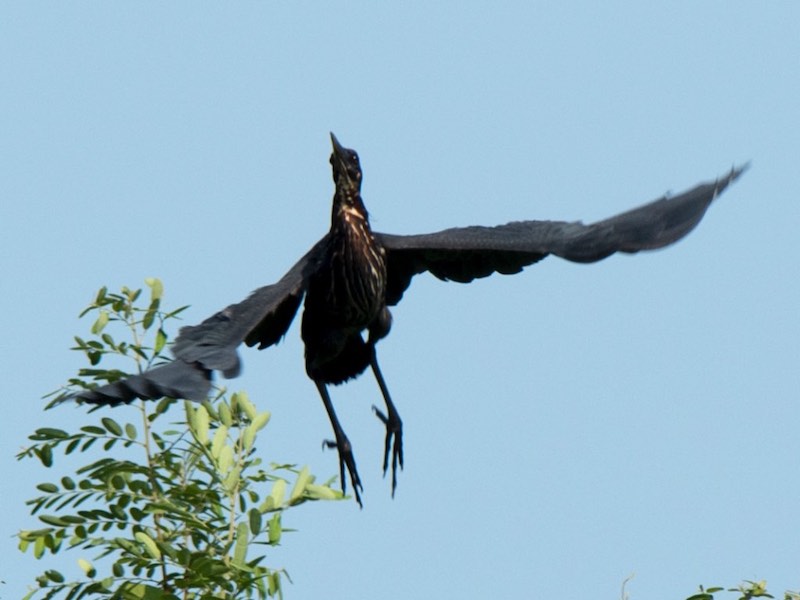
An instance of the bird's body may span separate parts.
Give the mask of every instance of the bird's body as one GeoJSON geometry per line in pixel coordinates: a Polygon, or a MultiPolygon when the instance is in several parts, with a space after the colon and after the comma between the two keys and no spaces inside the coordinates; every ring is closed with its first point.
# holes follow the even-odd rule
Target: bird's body
{"type": "Polygon", "coordinates": [[[733,169],[724,179],[700,185],[675,197],[665,197],[638,208],[590,225],[555,221],[522,221],[494,227],[476,226],[450,229],[430,234],[402,236],[372,232],[360,191],[362,174],[357,153],[341,146],[331,133],[333,148],[331,162],[335,187],[330,231],[276,283],[258,289],[242,302],[228,306],[200,324],[183,328],[171,349],[177,360],[147,372],[76,394],[89,403],[114,405],[138,398],[154,399],[166,396],[199,400],[207,398],[213,371],[219,370],[227,377],[235,377],[241,371],[237,348],[242,342],[263,349],[281,340],[305,297],[302,331],[308,376],[315,382],[332,424],[335,440],[325,443],[338,449],[343,489],[347,469],[358,502],[361,485],[350,443],[337,418],[326,385],[339,384],[357,376],[371,366],[383,396],[387,411],[374,410],[385,426],[384,473],[388,467],[391,454],[393,493],[396,485],[396,468],[403,465],[402,424],[378,365],[375,344],[391,330],[391,316],[388,307],[398,303],[414,275],[427,271],[444,280],[466,282],[495,273],[513,274],[551,254],[576,262],[595,262],[614,253],[656,249],[677,241],[697,225],[714,198],[741,174],[745,168],[733,169]]]}
{"type": "Polygon", "coordinates": [[[374,239],[363,204],[359,202],[359,206],[343,206],[334,212],[326,250],[321,254],[327,261],[323,268],[315,269],[309,277],[305,296],[302,335],[306,348],[306,368],[311,379],[320,378],[327,383],[337,384],[360,374],[369,365],[369,353],[360,333],[365,330],[381,332],[383,328],[381,317],[386,308],[385,299],[386,268],[385,251],[374,239]]]}

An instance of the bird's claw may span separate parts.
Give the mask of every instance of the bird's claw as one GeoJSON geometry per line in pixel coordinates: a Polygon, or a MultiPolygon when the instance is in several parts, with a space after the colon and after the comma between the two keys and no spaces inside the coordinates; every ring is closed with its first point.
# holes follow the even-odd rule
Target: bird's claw
{"type": "Polygon", "coordinates": [[[360,494],[363,489],[357,469],[351,445],[347,437],[343,436],[336,441],[330,440],[323,440],[323,448],[336,449],[339,457],[340,477],[342,488],[342,493],[346,494],[345,466],[347,470],[354,491],[355,499],[362,509],[363,505],[360,494]]]}
{"type": "Polygon", "coordinates": [[[403,468],[402,421],[396,411],[390,407],[388,416],[381,411],[378,407],[373,405],[373,410],[376,416],[386,426],[385,448],[383,466],[384,477],[388,471],[390,448],[392,456],[392,496],[394,496],[397,485],[397,467],[403,468]]]}

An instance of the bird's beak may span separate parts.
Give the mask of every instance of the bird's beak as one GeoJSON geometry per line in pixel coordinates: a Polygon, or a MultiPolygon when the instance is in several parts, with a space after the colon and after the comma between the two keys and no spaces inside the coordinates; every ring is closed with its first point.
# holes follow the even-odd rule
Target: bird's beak
{"type": "Polygon", "coordinates": [[[348,150],[341,145],[335,135],[331,132],[330,134],[333,150],[330,160],[334,173],[334,179],[338,185],[346,181],[350,185],[354,185],[354,181],[351,177],[347,167],[348,155],[348,150]],[[343,178],[341,181],[339,178],[343,178]]]}
{"type": "Polygon", "coordinates": [[[330,135],[333,148],[333,152],[334,156],[336,156],[338,160],[341,160],[344,153],[344,148],[339,142],[335,135],[330,131],[330,135]]]}

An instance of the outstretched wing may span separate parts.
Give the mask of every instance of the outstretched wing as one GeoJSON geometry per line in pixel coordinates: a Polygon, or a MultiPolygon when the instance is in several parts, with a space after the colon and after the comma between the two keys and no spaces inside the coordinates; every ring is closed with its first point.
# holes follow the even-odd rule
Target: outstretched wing
{"type": "Polygon", "coordinates": [[[714,182],[704,183],[674,197],[664,197],[643,206],[590,225],[577,222],[541,221],[520,221],[494,227],[476,226],[450,229],[424,235],[396,235],[376,233],[376,237],[386,250],[388,278],[387,285],[387,305],[398,304],[414,275],[428,270],[439,279],[466,282],[495,273],[513,274],[551,254],[576,262],[596,262],[616,252],[632,253],[660,248],[679,240],[696,226],[713,200],[746,169],[746,165],[731,170],[728,175],[714,182]]]}
{"type": "Polygon", "coordinates": [[[183,327],[171,348],[176,360],[140,374],[78,394],[77,398],[89,403],[114,405],[129,402],[136,398],[155,399],[166,396],[196,400],[206,399],[210,387],[212,370],[220,370],[227,377],[237,377],[241,369],[237,348],[243,342],[250,346],[258,344],[261,350],[278,342],[288,329],[302,300],[309,273],[317,267],[320,256],[329,239],[326,235],[276,283],[258,289],[242,302],[230,305],[198,325],[183,327]]]}

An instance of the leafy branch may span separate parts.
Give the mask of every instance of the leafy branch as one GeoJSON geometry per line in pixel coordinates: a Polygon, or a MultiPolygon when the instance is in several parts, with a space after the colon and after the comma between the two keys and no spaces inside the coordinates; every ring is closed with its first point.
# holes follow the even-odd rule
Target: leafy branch
{"type": "MultiPolygon", "coordinates": [[[[767,590],[767,582],[746,580],[738,586],[734,588],[725,588],[721,586],[716,586],[705,588],[699,585],[699,592],[686,599],[689,600],[714,600],[714,595],[723,592],[734,592],[738,594],[737,600],[751,600],[754,598],[775,598],[767,590]]],[[[785,591],[783,598],[785,600],[800,600],[800,593],[789,591],[785,591]]]]}
{"type": "MultiPolygon", "coordinates": [[[[166,398],[156,403],[137,402],[138,426],[105,416],[72,432],[52,427],[37,429],[29,438],[32,443],[16,457],[21,460],[36,460],[47,468],[53,468],[58,455],[84,455],[89,461],[68,474],[37,485],[39,495],[26,502],[42,527],[19,532],[19,548],[39,559],[68,549],[82,553],[77,561],[85,576],[69,581],[57,569],[44,570],[24,600],[37,596],[75,600],[91,595],[130,599],[268,598],[282,595],[285,570],[265,567],[263,548],[278,546],[285,531],[281,522],[285,511],[306,501],[342,499],[342,494],[330,487],[332,480],[318,486],[307,469],[283,464],[264,464],[256,454],[256,438],[269,422],[270,412],[259,410],[243,391],[228,396],[220,392],[214,402],[192,403],[166,398]],[[180,421],[165,424],[167,412],[181,405],[180,421]]],[[[129,358],[140,371],[160,360],[167,341],[165,324],[184,309],[163,313],[160,303],[164,289],[159,280],[146,280],[151,295],[147,306],[136,305],[143,291],[124,288],[117,294],[102,288],[81,316],[94,315],[90,338],[76,337],[75,350],[82,352],[89,362],[47,406],[53,408],[99,382],[114,382],[126,373],[98,367],[107,356],[129,358]],[[106,329],[111,324],[126,330],[126,341],[117,341],[106,329]]]]}

